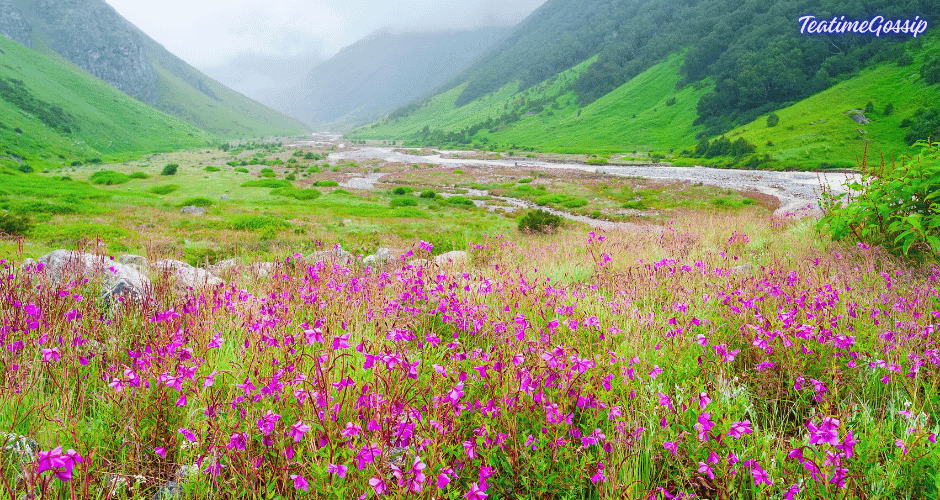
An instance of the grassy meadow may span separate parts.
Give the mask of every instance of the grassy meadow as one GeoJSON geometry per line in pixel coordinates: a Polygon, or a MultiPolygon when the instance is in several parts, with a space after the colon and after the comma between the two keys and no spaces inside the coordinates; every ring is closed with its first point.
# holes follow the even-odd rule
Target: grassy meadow
{"type": "Polygon", "coordinates": [[[939,428],[936,265],[906,262],[864,245],[834,243],[815,229],[815,220],[773,216],[774,200],[701,186],[573,172],[326,161],[330,150],[258,144],[229,150],[203,149],[157,154],[121,163],[61,168],[43,175],[3,172],[0,203],[10,214],[31,216],[34,225],[24,235],[1,240],[0,315],[0,499],[32,494],[39,498],[470,498],[594,499],[611,498],[938,498],[939,428]],[[114,258],[126,252],[205,265],[230,257],[272,263],[275,271],[263,277],[246,267],[227,272],[221,285],[181,291],[167,275],[154,274],[151,296],[141,301],[106,302],[96,279],[50,281],[47,270],[22,262],[57,248],[78,249],[114,258]],[[554,234],[519,234],[518,216],[501,195],[642,227],[604,231],[569,222],[554,234]],[[337,259],[307,260],[306,254],[338,245],[358,256],[388,246],[396,257],[374,267],[337,259]],[[420,260],[452,250],[468,251],[468,260],[439,265],[420,260]],[[385,175],[371,190],[344,187],[351,180],[385,175]],[[205,207],[203,216],[180,214],[182,206],[205,207]]]}

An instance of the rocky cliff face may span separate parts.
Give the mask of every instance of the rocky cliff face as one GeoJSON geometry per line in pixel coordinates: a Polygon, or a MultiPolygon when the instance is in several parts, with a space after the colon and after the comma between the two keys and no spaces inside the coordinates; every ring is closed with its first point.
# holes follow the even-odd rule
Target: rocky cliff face
{"type": "Polygon", "coordinates": [[[13,4],[12,0],[0,0],[0,34],[27,47],[31,47],[31,29],[28,23],[19,11],[13,4]]]}

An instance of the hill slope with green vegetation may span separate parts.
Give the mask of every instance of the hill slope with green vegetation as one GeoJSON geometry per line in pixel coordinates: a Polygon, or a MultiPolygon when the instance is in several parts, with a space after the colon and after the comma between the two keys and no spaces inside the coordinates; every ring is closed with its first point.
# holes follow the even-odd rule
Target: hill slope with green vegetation
{"type": "Polygon", "coordinates": [[[31,48],[51,56],[56,54],[140,101],[207,131],[220,138],[253,137],[295,134],[308,129],[297,120],[270,109],[235,92],[210,79],[168,51],[121,16],[102,0],[64,0],[53,2],[34,0],[14,0],[8,9],[21,15],[31,31],[31,48]]]}
{"type": "Polygon", "coordinates": [[[918,0],[899,6],[866,0],[847,6],[831,0],[808,0],[773,4],[752,0],[704,0],[684,3],[630,0],[625,2],[553,0],[540,7],[488,55],[452,82],[448,91],[397,110],[379,122],[354,131],[353,139],[401,140],[414,145],[500,149],[538,149],[546,151],[587,153],[665,150],[696,156],[696,142],[735,137],[743,139],[733,148],[722,139],[718,163],[757,166],[779,159],[778,166],[850,165],[864,148],[864,139],[875,138],[885,150],[905,151],[915,135],[921,139],[940,129],[940,113],[930,103],[940,78],[937,33],[871,33],[801,34],[798,17],[812,11],[821,19],[844,15],[846,19],[865,20],[880,15],[889,20],[940,17],[940,5],[918,0]],[[838,126],[830,119],[833,134],[819,134],[819,125],[797,125],[790,119],[795,105],[801,114],[829,115],[836,107],[843,116],[838,126]],[[880,113],[889,101],[896,112],[892,118],[853,128],[847,111],[863,110],[870,100],[880,113]],[[769,134],[742,134],[777,110],[789,120],[769,134]],[[815,127],[810,138],[800,128],[815,127]],[[812,106],[827,107],[814,113],[812,106]]]}
{"type": "Polygon", "coordinates": [[[207,133],[142,103],[68,63],[54,59],[0,36],[0,153],[0,166],[20,168],[25,164],[35,168],[121,157],[143,152],[166,151],[200,146],[214,140],[207,133]]]}

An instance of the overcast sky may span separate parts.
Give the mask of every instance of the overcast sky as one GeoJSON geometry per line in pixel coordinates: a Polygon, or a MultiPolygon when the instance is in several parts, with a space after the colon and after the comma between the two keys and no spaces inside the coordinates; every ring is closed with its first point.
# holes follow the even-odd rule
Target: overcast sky
{"type": "Polygon", "coordinates": [[[172,52],[196,67],[216,67],[241,54],[250,53],[288,57],[316,53],[331,56],[340,49],[378,30],[385,29],[396,31],[467,28],[489,25],[510,25],[521,20],[546,0],[160,0],[105,0],[118,12],[172,52]]]}

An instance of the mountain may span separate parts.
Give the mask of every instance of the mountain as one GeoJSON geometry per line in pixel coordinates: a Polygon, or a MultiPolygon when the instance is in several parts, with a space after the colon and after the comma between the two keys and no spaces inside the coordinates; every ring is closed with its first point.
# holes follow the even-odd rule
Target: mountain
{"type": "Polygon", "coordinates": [[[452,79],[496,44],[510,29],[502,27],[486,27],[468,31],[390,34],[377,33],[343,49],[330,59],[316,66],[298,89],[281,95],[279,102],[272,103],[273,107],[315,126],[341,129],[373,120],[398,107],[425,96],[452,79]]]}
{"type": "Polygon", "coordinates": [[[292,57],[276,57],[257,54],[242,54],[220,66],[200,68],[203,73],[232,89],[267,106],[272,107],[279,101],[278,96],[293,91],[301,86],[306,78],[315,67],[324,61],[324,57],[316,52],[304,55],[292,57]]]}
{"type": "Polygon", "coordinates": [[[48,166],[61,166],[76,162],[95,162],[135,154],[174,150],[203,146],[216,140],[208,133],[146,105],[58,57],[51,57],[0,36],[0,167],[18,168],[26,165],[38,169],[48,166]]]}
{"type": "MultiPolygon", "coordinates": [[[[857,84],[870,93],[862,103],[857,92],[842,93],[828,103],[838,107],[846,128],[854,124],[849,111],[891,102],[908,122],[931,120],[933,115],[919,108],[938,106],[922,99],[933,94],[940,77],[940,61],[933,27],[915,37],[912,32],[801,34],[798,18],[811,12],[819,19],[869,20],[878,15],[892,21],[923,19],[929,27],[940,17],[940,4],[926,0],[912,0],[902,3],[879,0],[790,0],[782,3],[757,0],[549,0],[505,36],[501,42],[429,98],[398,109],[382,119],[349,134],[352,139],[398,139],[414,144],[515,149],[526,147],[569,152],[617,152],[665,150],[701,152],[703,139],[718,139],[724,134],[742,134],[740,127],[766,122],[770,112],[788,109],[841,83],[862,80],[867,71],[883,67],[899,68],[913,86],[902,91],[883,85],[857,84]],[[899,92],[896,99],[878,92],[899,92]]],[[[794,151],[784,153],[763,144],[752,144],[745,149],[735,148],[735,162],[755,164],[775,157],[804,164],[814,160],[794,151]]],[[[856,127],[838,139],[841,145],[819,162],[855,164],[848,152],[858,146],[856,127]]],[[[786,140],[785,133],[797,131],[795,123],[775,130],[775,138],[793,144],[805,139],[786,140]]],[[[906,149],[910,134],[891,132],[892,139],[903,138],[896,146],[906,149]]],[[[914,123],[909,130],[930,130],[932,122],[920,127],[914,123]]]]}
{"type": "Polygon", "coordinates": [[[296,120],[274,111],[212,80],[169,52],[121,16],[102,0],[0,0],[0,12],[4,13],[0,31],[8,37],[47,55],[60,57],[140,101],[220,137],[246,137],[291,134],[305,130],[305,126],[296,120]]]}

